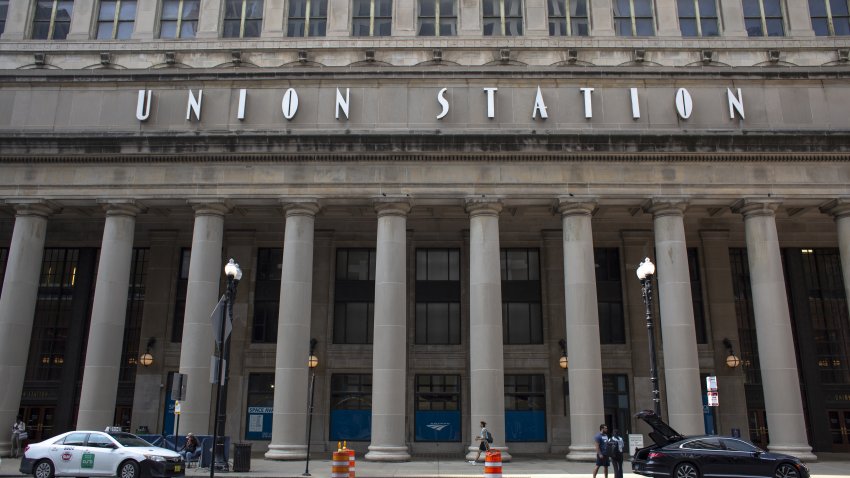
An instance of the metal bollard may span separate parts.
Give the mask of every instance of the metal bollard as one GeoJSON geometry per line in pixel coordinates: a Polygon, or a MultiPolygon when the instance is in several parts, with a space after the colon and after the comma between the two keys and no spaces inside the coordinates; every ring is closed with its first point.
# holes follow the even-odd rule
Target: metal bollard
{"type": "Polygon", "coordinates": [[[333,451],[332,462],[331,478],[348,478],[349,474],[349,454],[345,451],[338,451],[334,452],[333,451]]]}
{"type": "Polygon", "coordinates": [[[497,450],[493,450],[485,452],[484,478],[502,478],[502,465],[501,452],[497,450]]]}

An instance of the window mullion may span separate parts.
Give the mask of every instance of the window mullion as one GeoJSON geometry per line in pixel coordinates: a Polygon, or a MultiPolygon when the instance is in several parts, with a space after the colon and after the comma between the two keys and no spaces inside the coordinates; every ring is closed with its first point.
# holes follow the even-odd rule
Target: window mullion
{"type": "Polygon", "coordinates": [[[176,26],[175,38],[181,38],[182,23],[183,1],[185,0],[179,0],[178,7],[176,26]]]}
{"type": "Polygon", "coordinates": [[[566,30],[567,36],[572,36],[571,28],[571,24],[570,3],[574,0],[565,0],[564,3],[565,12],[565,16],[566,30]]]}
{"type": "Polygon", "coordinates": [[[629,0],[630,10],[631,32],[632,36],[636,36],[637,35],[635,11],[634,0],[629,0]]]}
{"type": "Polygon", "coordinates": [[[434,0],[435,2],[435,36],[439,37],[440,35],[440,0],[434,0]]]}
{"type": "Polygon", "coordinates": [[[761,36],[768,36],[768,33],[766,19],[766,14],[764,8],[764,0],[759,0],[760,18],[763,30],[763,35],[761,36]]]}
{"type": "Polygon", "coordinates": [[[313,0],[306,0],[305,11],[305,21],[304,36],[307,37],[309,36],[309,28],[311,9],[311,1],[313,0]]]}
{"type": "Polygon", "coordinates": [[[504,36],[506,35],[506,24],[504,0],[499,0],[500,12],[501,33],[503,37],[504,36]]]}
{"type": "Polygon", "coordinates": [[[374,32],[375,12],[375,4],[377,0],[370,0],[370,16],[369,33],[369,37],[374,36],[374,32]]]}
{"type": "Polygon", "coordinates": [[[824,0],[825,5],[826,9],[827,18],[829,35],[834,36],[835,32],[832,12],[831,11],[831,6],[829,0],[824,0]]]}
{"type": "Polygon", "coordinates": [[[111,39],[116,39],[118,30],[119,20],[120,16],[121,0],[117,0],[116,3],[113,22],[112,29],[111,39]]]}
{"type": "Polygon", "coordinates": [[[247,0],[242,0],[241,18],[240,23],[240,31],[239,36],[240,38],[244,38],[244,34],[246,19],[247,4],[247,0]]]}
{"type": "Polygon", "coordinates": [[[693,0],[695,10],[695,14],[697,29],[697,33],[699,37],[703,36],[702,32],[701,23],[701,19],[699,9],[699,5],[698,0],[693,0]]]}
{"type": "Polygon", "coordinates": [[[55,24],[56,13],[58,8],[58,0],[53,0],[53,2],[51,14],[49,24],[47,39],[53,40],[55,24]]]}

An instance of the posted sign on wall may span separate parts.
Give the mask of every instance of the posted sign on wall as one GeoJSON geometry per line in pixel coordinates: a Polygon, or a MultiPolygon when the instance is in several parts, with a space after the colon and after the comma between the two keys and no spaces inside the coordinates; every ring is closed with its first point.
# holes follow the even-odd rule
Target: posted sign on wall
{"type": "Polygon", "coordinates": [[[717,388],[717,376],[707,376],[706,379],[707,399],[707,403],[710,407],[715,406],[713,407],[719,406],[719,398],[717,388]]]}

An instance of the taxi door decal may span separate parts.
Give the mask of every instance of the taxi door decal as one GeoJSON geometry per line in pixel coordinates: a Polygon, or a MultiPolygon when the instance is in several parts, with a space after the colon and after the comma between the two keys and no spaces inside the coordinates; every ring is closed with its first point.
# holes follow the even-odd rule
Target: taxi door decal
{"type": "Polygon", "coordinates": [[[93,468],[95,455],[93,453],[83,452],[81,460],[81,468],[85,469],[89,469],[93,468]]]}

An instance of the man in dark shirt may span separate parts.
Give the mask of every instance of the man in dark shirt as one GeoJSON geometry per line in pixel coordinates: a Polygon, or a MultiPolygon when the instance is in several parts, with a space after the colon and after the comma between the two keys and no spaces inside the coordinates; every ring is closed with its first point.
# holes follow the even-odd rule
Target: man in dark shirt
{"type": "Polygon", "coordinates": [[[607,425],[603,424],[599,428],[600,431],[594,437],[596,453],[596,465],[593,472],[593,478],[596,478],[598,470],[601,465],[604,469],[605,478],[608,478],[609,459],[604,455],[605,443],[608,439],[607,432],[608,430],[607,425]]]}

